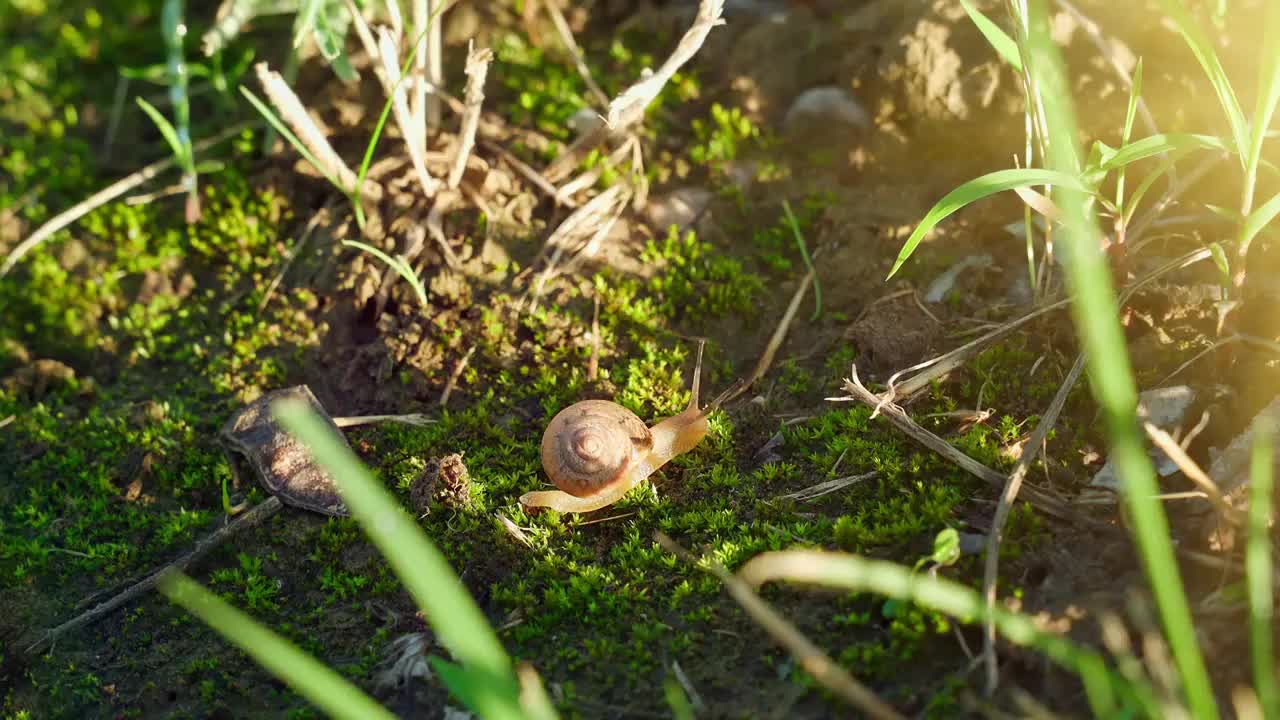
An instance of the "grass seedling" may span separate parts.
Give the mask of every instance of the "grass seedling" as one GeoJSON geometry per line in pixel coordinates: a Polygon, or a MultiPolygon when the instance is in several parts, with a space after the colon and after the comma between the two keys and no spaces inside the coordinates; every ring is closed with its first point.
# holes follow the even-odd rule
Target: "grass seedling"
{"type": "Polygon", "coordinates": [[[813,277],[813,285],[815,297],[815,309],[810,321],[815,321],[819,318],[821,311],[821,292],[818,275],[814,267],[806,246],[798,221],[793,212],[788,201],[783,199],[783,208],[788,224],[792,231],[807,270],[813,277]]]}
{"type": "Polygon", "coordinates": [[[356,248],[373,255],[387,264],[411,285],[424,308],[428,305],[425,287],[422,281],[414,272],[411,266],[402,258],[393,258],[380,250],[364,243],[356,241],[344,240],[342,244],[356,248]]]}
{"type": "Polygon", "coordinates": [[[136,102],[150,118],[161,133],[182,170],[181,186],[187,196],[185,212],[187,223],[194,223],[199,220],[201,213],[198,189],[198,178],[190,132],[190,109],[187,91],[188,83],[188,72],[184,61],[183,40],[186,34],[186,27],[183,21],[182,0],[166,0],[162,14],[162,28],[168,55],[165,75],[169,88],[169,94],[176,121],[176,127],[145,99],[138,97],[136,102]]]}
{"type": "Polygon", "coordinates": [[[1280,718],[1280,695],[1276,683],[1273,635],[1273,609],[1271,543],[1270,533],[1273,483],[1274,436],[1275,432],[1272,418],[1263,414],[1254,424],[1254,444],[1251,457],[1250,474],[1251,481],[1246,552],[1245,558],[1250,616],[1250,638],[1255,690],[1265,718],[1280,718]]]}

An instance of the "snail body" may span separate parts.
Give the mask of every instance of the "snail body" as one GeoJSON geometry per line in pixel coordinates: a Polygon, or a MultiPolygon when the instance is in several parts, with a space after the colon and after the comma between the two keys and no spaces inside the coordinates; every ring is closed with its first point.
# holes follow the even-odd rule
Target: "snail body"
{"type": "Polygon", "coordinates": [[[615,403],[602,400],[580,401],[560,411],[547,426],[541,442],[541,456],[545,473],[559,489],[526,493],[519,498],[522,506],[548,508],[563,512],[586,513],[611,505],[676,456],[690,451],[702,441],[708,430],[708,414],[717,408],[729,393],[722,395],[702,410],[698,404],[702,348],[700,343],[689,405],[684,410],[649,427],[634,413],[615,403]]]}

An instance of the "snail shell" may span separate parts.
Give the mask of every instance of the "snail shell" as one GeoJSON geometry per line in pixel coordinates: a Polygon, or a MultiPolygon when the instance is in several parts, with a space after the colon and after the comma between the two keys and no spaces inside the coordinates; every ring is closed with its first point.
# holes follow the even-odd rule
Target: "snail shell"
{"type": "Polygon", "coordinates": [[[585,400],[565,408],[554,417],[544,432],[541,445],[542,462],[547,474],[561,490],[576,497],[592,497],[618,483],[625,482],[630,468],[653,447],[653,438],[649,429],[639,417],[616,403],[600,400],[585,400]]]}

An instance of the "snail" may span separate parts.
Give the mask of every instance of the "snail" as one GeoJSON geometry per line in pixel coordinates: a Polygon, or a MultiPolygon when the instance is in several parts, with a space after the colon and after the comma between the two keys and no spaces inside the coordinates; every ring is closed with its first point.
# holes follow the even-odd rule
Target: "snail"
{"type": "Polygon", "coordinates": [[[543,433],[541,455],[545,473],[559,489],[526,493],[519,499],[524,508],[549,508],[561,512],[586,513],[611,505],[677,455],[688,452],[700,443],[708,431],[708,416],[736,391],[737,383],[703,408],[698,405],[702,357],[704,342],[700,341],[691,389],[692,397],[684,410],[649,427],[631,411],[613,402],[602,400],[584,400],[565,408],[555,415],[543,433]]]}

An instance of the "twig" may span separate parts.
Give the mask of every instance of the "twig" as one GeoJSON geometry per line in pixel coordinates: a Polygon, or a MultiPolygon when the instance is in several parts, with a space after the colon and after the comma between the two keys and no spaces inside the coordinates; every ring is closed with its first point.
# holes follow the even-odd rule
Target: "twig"
{"type": "Polygon", "coordinates": [[[527,547],[533,547],[533,543],[525,532],[511,520],[501,513],[494,513],[501,526],[511,537],[527,547]]]}
{"type": "Polygon", "coordinates": [[[602,109],[609,105],[609,98],[595,81],[581,51],[563,14],[558,6],[557,0],[540,0],[550,17],[561,41],[573,59],[575,68],[602,109]]]}
{"type": "Polygon", "coordinates": [[[611,187],[598,195],[568,216],[549,236],[543,250],[551,248],[551,257],[525,298],[532,297],[530,312],[535,312],[545,284],[559,271],[559,261],[569,245],[586,237],[586,241],[575,253],[575,257],[590,256],[621,215],[629,198],[629,188],[624,184],[619,184],[611,187]]]}
{"type": "Polygon", "coordinates": [[[446,406],[451,395],[456,386],[458,380],[470,361],[478,346],[473,344],[454,368],[447,381],[440,398],[439,403],[442,408],[446,406]]]}
{"type": "Polygon", "coordinates": [[[324,221],[328,219],[328,214],[333,204],[333,200],[331,197],[325,204],[320,211],[314,214],[305,227],[299,242],[291,249],[281,269],[269,285],[258,306],[257,310],[260,314],[267,305],[278,287],[296,259],[302,252],[310,240],[318,226],[324,221]]]}
{"type": "Polygon", "coordinates": [[[26,648],[25,654],[31,656],[41,652],[69,632],[98,620],[124,604],[154,588],[165,575],[172,571],[182,571],[205,556],[223,542],[239,531],[259,524],[279,511],[283,505],[277,497],[271,496],[228,524],[218,529],[198,542],[190,552],[154,571],[141,581],[108,600],[54,628],[47,630],[32,644],[26,648]]]}
{"type": "Polygon", "coordinates": [[[429,26],[427,36],[427,54],[426,77],[419,80],[428,92],[425,105],[426,125],[423,129],[423,146],[425,147],[425,127],[439,127],[442,120],[441,103],[434,89],[444,84],[443,61],[443,14],[448,8],[444,5],[448,0],[427,0],[428,6],[429,26]]]}
{"type": "Polygon", "coordinates": [[[282,121],[286,122],[301,142],[322,166],[318,170],[337,181],[342,190],[349,194],[359,191],[368,199],[378,199],[381,193],[380,185],[369,182],[360,183],[358,177],[341,158],[312,118],[303,104],[283,77],[277,72],[270,70],[266,62],[258,62],[254,67],[261,85],[268,98],[280,113],[282,121]]]}
{"type": "Polygon", "coordinates": [[[380,27],[378,31],[379,48],[384,70],[390,83],[395,89],[392,95],[393,114],[400,129],[420,186],[425,196],[429,198],[435,195],[439,189],[439,181],[431,176],[425,165],[423,134],[418,132],[410,110],[401,78],[398,62],[399,54],[397,43],[386,28],[380,27]]]}
{"type": "Polygon", "coordinates": [[[1229,504],[1217,485],[1174,439],[1170,434],[1149,421],[1143,421],[1143,427],[1152,442],[1172,460],[1189,480],[1193,482],[1220,512],[1225,520],[1237,529],[1244,528],[1247,517],[1229,504]]]}
{"type": "Polygon", "coordinates": [[[546,195],[571,208],[575,208],[579,205],[570,198],[559,199],[555,185],[534,168],[525,163],[500,145],[491,141],[482,139],[478,143],[487,150],[498,155],[518,173],[546,195]]]}
{"type": "Polygon", "coordinates": [[[877,472],[873,471],[864,474],[847,476],[830,480],[810,486],[789,494],[778,496],[778,500],[787,500],[810,501],[822,496],[826,495],[862,481],[878,476],[877,472]]]}
{"type": "MultiPolygon", "coordinates": [[[[797,220],[788,201],[784,199],[782,204],[786,218],[791,229],[807,269],[814,277],[813,283],[815,298],[815,309],[810,322],[818,321],[821,310],[821,291],[818,277],[806,246],[805,240],[797,220]]],[[[932,317],[931,313],[924,311],[932,317]]]]}
{"type": "MultiPolygon", "coordinates": [[[[11,251],[0,269],[0,278],[5,277],[25,255],[53,235],[95,209],[116,199],[176,165],[178,161],[174,156],[153,163],[117,181],[49,220],[11,251]]],[[[246,129],[257,126],[260,122],[246,122],[231,127],[211,137],[194,144],[193,152],[198,154],[234,137],[246,129]]]]}
{"type": "Polygon", "coordinates": [[[1027,449],[1021,454],[1007,480],[997,506],[987,538],[983,582],[983,591],[988,612],[984,622],[984,644],[982,656],[986,669],[986,691],[989,696],[994,692],[998,683],[998,666],[995,648],[996,636],[993,614],[989,611],[994,610],[999,564],[999,551],[1009,514],[1021,488],[1022,483],[1055,424],[1065,404],[1067,398],[1079,379],[1085,367],[1085,355],[1080,353],[1064,381],[1027,442],[1027,449]]]}
{"type": "Polygon", "coordinates": [[[593,314],[591,336],[591,354],[588,363],[586,372],[588,381],[594,382],[598,378],[598,373],[600,350],[601,344],[599,326],[599,318],[600,298],[598,292],[593,295],[593,314]]]}
{"type": "Polygon", "coordinates": [[[423,413],[411,413],[409,414],[336,417],[332,418],[337,427],[344,428],[384,422],[394,422],[421,427],[437,422],[423,413]]]}
{"type": "Polygon", "coordinates": [[[460,199],[457,191],[451,189],[440,192],[436,197],[426,221],[426,227],[427,231],[437,243],[440,248],[446,262],[449,267],[456,270],[462,268],[462,262],[449,244],[443,229],[443,215],[448,210],[460,199]]]}
{"type": "Polygon", "coordinates": [[[812,266],[793,295],[788,307],[766,346],[765,350],[752,372],[724,402],[728,402],[743,393],[768,372],[775,356],[782,343],[797,312],[804,295],[815,276],[812,266]]]}
{"type": "MultiPolygon", "coordinates": [[[[854,364],[851,370],[851,377],[845,380],[843,389],[849,394],[845,397],[826,398],[830,401],[839,402],[857,401],[879,410],[893,425],[917,442],[932,450],[963,470],[997,488],[1003,489],[1006,479],[1005,475],[989,468],[955,448],[941,438],[919,426],[897,405],[883,402],[881,398],[872,393],[861,383],[854,364]]],[[[1068,509],[1062,500],[1051,494],[1029,486],[1021,492],[1033,506],[1048,514],[1061,519],[1095,528],[1109,527],[1098,521],[1079,516],[1068,509]]]]}
{"type": "Polygon", "coordinates": [[[469,47],[465,71],[467,81],[464,94],[465,100],[465,107],[461,122],[456,153],[452,168],[447,180],[449,188],[457,188],[465,171],[467,160],[474,144],[484,98],[484,85],[489,66],[494,56],[490,49],[469,47]]]}
{"type": "Polygon", "coordinates": [[[677,661],[673,660],[671,666],[672,671],[688,698],[692,707],[696,713],[705,711],[706,707],[705,703],[677,661]]]}
{"type": "Polygon", "coordinates": [[[761,598],[748,583],[713,561],[702,562],[661,531],[655,531],[655,539],[662,547],[683,560],[717,577],[724,585],[736,602],[778,643],[788,650],[800,665],[818,682],[870,717],[881,719],[906,720],[904,716],[888,705],[852,676],[761,598]]]}
{"type": "Polygon", "coordinates": [[[0,421],[0,428],[3,428],[12,423],[16,419],[16,415],[11,415],[0,421]]]}

